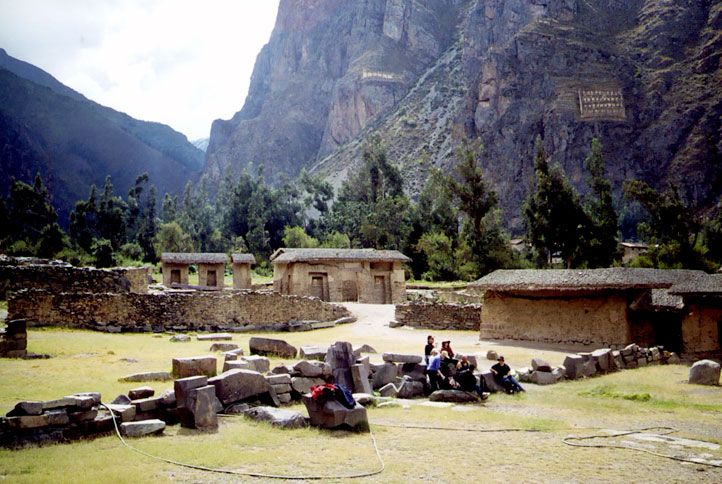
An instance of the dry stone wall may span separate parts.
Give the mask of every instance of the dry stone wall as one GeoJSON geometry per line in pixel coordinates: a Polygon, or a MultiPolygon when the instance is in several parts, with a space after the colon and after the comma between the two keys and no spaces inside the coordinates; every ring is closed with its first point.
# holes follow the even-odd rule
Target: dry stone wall
{"type": "Polygon", "coordinates": [[[468,330],[479,331],[481,319],[481,304],[473,304],[437,303],[411,302],[403,304],[397,304],[395,308],[395,318],[397,322],[412,327],[439,330],[468,330]]]}
{"type": "Polygon", "coordinates": [[[55,292],[44,290],[31,289],[8,293],[8,314],[10,319],[27,319],[29,325],[46,325],[93,329],[114,332],[128,331],[201,330],[246,330],[289,321],[335,321],[350,314],[344,307],[323,302],[315,298],[281,295],[271,292],[175,292],[142,294],[132,293],[111,293],[55,292]]]}
{"type": "Polygon", "coordinates": [[[117,268],[111,269],[81,268],[61,263],[51,264],[41,260],[36,263],[25,264],[20,259],[4,257],[0,262],[0,298],[6,298],[8,292],[26,289],[44,289],[58,292],[62,291],[75,292],[127,292],[146,293],[149,280],[149,268],[117,268]]]}

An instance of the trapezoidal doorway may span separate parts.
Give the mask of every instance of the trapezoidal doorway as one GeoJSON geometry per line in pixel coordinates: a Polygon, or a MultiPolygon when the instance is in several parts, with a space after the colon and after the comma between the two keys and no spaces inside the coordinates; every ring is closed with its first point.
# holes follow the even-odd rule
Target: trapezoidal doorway
{"type": "Polygon", "coordinates": [[[215,287],[218,285],[217,282],[217,274],[215,270],[210,270],[208,271],[207,272],[207,286],[211,287],[215,287]]]}
{"type": "Polygon", "coordinates": [[[318,298],[324,301],[328,301],[328,281],[326,273],[308,273],[311,279],[310,283],[310,295],[318,298]]]}
{"type": "Polygon", "coordinates": [[[181,282],[181,273],[180,269],[172,269],[170,275],[170,283],[173,284],[180,284],[181,282]]]}
{"type": "Polygon", "coordinates": [[[390,294],[390,289],[388,286],[388,276],[382,275],[374,275],[373,298],[373,302],[377,304],[385,304],[389,303],[391,299],[390,294]]]}

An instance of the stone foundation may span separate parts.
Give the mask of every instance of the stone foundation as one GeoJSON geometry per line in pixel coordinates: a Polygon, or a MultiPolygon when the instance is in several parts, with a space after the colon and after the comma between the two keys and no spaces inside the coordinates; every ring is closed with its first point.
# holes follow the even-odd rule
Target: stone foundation
{"type": "Polygon", "coordinates": [[[479,331],[481,319],[481,304],[434,303],[412,302],[403,304],[397,304],[395,308],[395,318],[397,322],[412,327],[436,330],[462,330],[479,331]]]}
{"type": "Polygon", "coordinates": [[[31,289],[8,293],[8,319],[27,319],[30,326],[46,325],[119,332],[211,330],[246,330],[291,321],[335,321],[350,314],[344,307],[323,302],[315,298],[281,295],[271,292],[176,292],[143,294],[129,293],[111,293],[55,292],[45,290],[31,289]]]}

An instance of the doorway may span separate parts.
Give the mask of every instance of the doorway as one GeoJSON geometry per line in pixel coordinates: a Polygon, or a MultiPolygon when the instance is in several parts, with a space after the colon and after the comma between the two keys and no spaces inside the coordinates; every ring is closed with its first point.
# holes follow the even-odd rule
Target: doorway
{"type": "Polygon", "coordinates": [[[170,281],[171,285],[174,284],[180,284],[181,282],[181,276],[180,269],[172,269],[170,275],[170,281]]]}
{"type": "Polygon", "coordinates": [[[207,286],[214,287],[218,286],[217,285],[217,278],[216,271],[214,270],[211,270],[207,271],[207,286]]]}
{"type": "Polygon", "coordinates": [[[328,301],[327,275],[322,273],[312,273],[309,274],[311,278],[310,291],[310,295],[318,298],[323,301],[328,301]]]}
{"type": "Polygon", "coordinates": [[[379,304],[387,304],[389,301],[387,297],[387,276],[381,275],[374,275],[374,303],[379,304]]]}

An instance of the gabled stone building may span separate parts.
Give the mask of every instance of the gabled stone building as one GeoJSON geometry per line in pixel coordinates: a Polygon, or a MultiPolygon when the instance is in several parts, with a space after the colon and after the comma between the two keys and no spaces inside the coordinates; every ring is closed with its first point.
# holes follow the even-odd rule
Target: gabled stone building
{"type": "Polygon", "coordinates": [[[253,254],[247,253],[233,253],[231,257],[233,269],[233,285],[234,289],[249,289],[252,287],[251,268],[256,262],[253,254]]]}
{"type": "Polygon", "coordinates": [[[325,301],[348,301],[364,303],[387,304],[404,302],[406,298],[406,285],[403,264],[412,260],[396,250],[354,249],[289,249],[283,248],[278,250],[270,257],[274,267],[274,291],[284,294],[291,294],[317,297],[325,301]]]}
{"type": "MultiPolygon", "coordinates": [[[[664,344],[667,348],[679,351],[683,347],[682,326],[683,308],[681,298],[668,293],[671,286],[705,276],[701,271],[622,268],[585,270],[498,270],[469,285],[483,291],[480,331],[480,339],[506,339],[571,344],[590,344],[606,346],[622,346],[633,342],[645,345],[664,344]]],[[[685,347],[689,352],[693,347],[685,347]]]]}
{"type": "Polygon", "coordinates": [[[198,286],[222,289],[224,286],[224,277],[225,265],[228,261],[227,255],[223,253],[162,253],[161,258],[161,265],[163,277],[163,284],[168,287],[175,285],[188,285],[189,266],[193,264],[197,266],[199,278],[198,286]]]}

